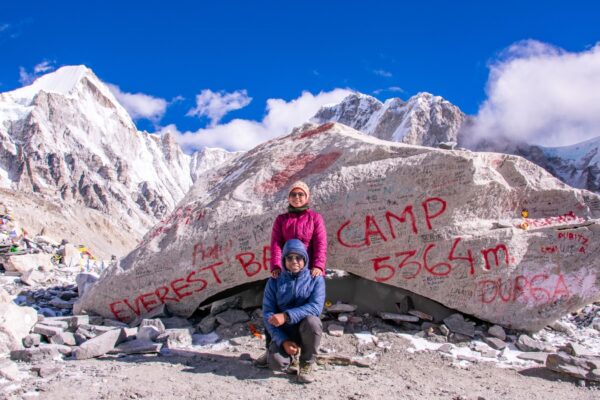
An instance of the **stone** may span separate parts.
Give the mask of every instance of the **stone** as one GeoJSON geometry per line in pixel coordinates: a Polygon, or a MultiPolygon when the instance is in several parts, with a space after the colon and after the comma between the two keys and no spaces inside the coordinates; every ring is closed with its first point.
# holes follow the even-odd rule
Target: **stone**
{"type": "Polygon", "coordinates": [[[30,334],[24,337],[22,341],[25,348],[36,347],[34,346],[39,346],[41,339],[41,334],[31,333],[30,334]]]}
{"type": "Polygon", "coordinates": [[[522,351],[529,352],[551,352],[554,350],[552,346],[537,340],[535,340],[529,336],[525,334],[521,334],[515,344],[518,349],[522,351]]]}
{"type": "Polygon", "coordinates": [[[549,325],[550,328],[558,332],[564,333],[570,336],[573,336],[574,334],[573,330],[566,324],[560,321],[555,321],[549,325]]]}
{"type": "Polygon", "coordinates": [[[477,342],[472,342],[470,346],[469,347],[473,350],[479,352],[483,357],[490,358],[496,358],[498,353],[493,349],[488,346],[487,344],[480,342],[475,341],[477,342]]]}
{"type": "Polygon", "coordinates": [[[450,334],[450,330],[448,328],[445,324],[441,324],[439,328],[443,336],[448,336],[450,334]]]}
{"type": "Polygon", "coordinates": [[[56,326],[48,326],[44,324],[40,323],[39,323],[34,326],[34,327],[32,331],[33,333],[37,333],[49,338],[55,335],[63,332],[64,330],[63,328],[56,326]]]}
{"type": "Polygon", "coordinates": [[[10,360],[6,359],[0,358],[0,378],[6,379],[10,381],[20,381],[27,377],[27,376],[20,371],[16,363],[10,360]]]}
{"type": "Polygon", "coordinates": [[[268,276],[268,249],[273,221],[285,208],[286,193],[293,179],[304,179],[315,191],[313,206],[328,223],[328,263],[365,279],[381,282],[427,297],[461,313],[516,330],[536,331],[563,316],[599,299],[600,283],[594,278],[600,266],[599,196],[589,191],[571,188],[534,164],[518,156],[457,150],[449,151],[376,140],[341,124],[330,123],[319,126],[307,124],[234,158],[198,178],[176,208],[145,235],[145,241],[105,273],[78,299],[75,314],[84,310],[130,323],[137,315],[130,305],[137,304],[142,315],[164,301],[172,314],[189,318],[203,302],[252,282],[264,281],[268,276]],[[556,251],[551,257],[541,256],[540,242],[552,249],[564,247],[564,234],[582,234],[586,240],[585,250],[574,255],[556,251]],[[528,205],[527,230],[521,227],[523,219],[514,205],[528,205]],[[490,229],[495,221],[506,223],[510,228],[490,229]],[[201,260],[210,247],[216,257],[201,260]],[[190,269],[191,257],[201,266],[190,269]],[[592,282],[588,285],[578,285],[574,282],[592,282]]]}
{"type": "Polygon", "coordinates": [[[86,339],[83,341],[93,338],[98,335],[94,333],[80,326],[81,327],[78,327],[75,333],[74,332],[77,341],[77,337],[81,337],[86,339]]]}
{"type": "Polygon", "coordinates": [[[448,317],[443,320],[443,321],[446,326],[451,332],[460,334],[471,338],[475,336],[475,330],[474,325],[464,320],[463,316],[459,313],[455,313],[448,317]]]}
{"type": "Polygon", "coordinates": [[[507,345],[505,342],[500,339],[496,337],[483,337],[482,339],[487,345],[496,350],[503,350],[507,345]]]}
{"type": "Polygon", "coordinates": [[[408,311],[408,314],[415,316],[422,320],[429,321],[433,321],[433,317],[430,315],[421,311],[412,309],[408,311]]]}
{"type": "Polygon", "coordinates": [[[120,321],[118,321],[111,319],[104,319],[103,324],[105,326],[115,327],[120,328],[125,328],[129,327],[129,325],[120,321]]]}
{"type": "Polygon", "coordinates": [[[164,343],[166,347],[170,349],[177,348],[183,348],[188,347],[192,345],[192,333],[190,328],[182,328],[178,329],[168,329],[163,333],[157,337],[156,341],[164,343]]]}
{"type": "Polygon", "coordinates": [[[400,296],[400,298],[398,302],[396,302],[396,306],[398,313],[403,314],[407,314],[410,309],[413,309],[413,306],[412,301],[410,297],[406,295],[402,296],[400,296]]]}
{"type": "Polygon", "coordinates": [[[195,346],[202,346],[216,343],[220,338],[219,335],[215,332],[213,331],[207,334],[196,334],[192,335],[192,339],[194,347],[195,346]]]}
{"type": "Polygon", "coordinates": [[[460,354],[457,355],[457,360],[462,361],[466,361],[474,363],[478,363],[479,361],[480,360],[476,357],[460,354]]]}
{"type": "Polygon", "coordinates": [[[216,324],[216,318],[212,315],[208,315],[201,320],[197,326],[197,329],[204,334],[207,334],[215,330],[216,324]]]}
{"type": "Polygon", "coordinates": [[[437,351],[448,354],[452,354],[452,352],[453,346],[451,345],[452,344],[446,343],[437,348],[437,351]]]}
{"type": "Polygon", "coordinates": [[[135,339],[136,340],[127,341],[118,345],[107,353],[112,354],[121,353],[130,354],[138,354],[159,353],[163,345],[163,344],[145,340],[135,339]]]}
{"type": "Polygon", "coordinates": [[[141,321],[144,319],[155,319],[161,317],[166,318],[170,315],[165,305],[166,304],[162,304],[157,307],[150,310],[142,315],[136,316],[130,323],[129,321],[129,326],[135,327],[140,325],[141,321]]]}
{"type": "Polygon", "coordinates": [[[329,335],[336,337],[339,337],[343,336],[344,332],[344,327],[340,325],[334,324],[329,324],[327,328],[327,333],[328,331],[329,335]]]}
{"type": "Polygon", "coordinates": [[[398,323],[401,322],[418,322],[420,318],[413,315],[401,314],[400,314],[385,312],[380,312],[379,314],[378,312],[379,317],[383,319],[384,320],[390,320],[398,323]]]}
{"type": "Polygon", "coordinates": [[[123,341],[128,341],[136,339],[139,331],[140,330],[136,327],[132,327],[134,328],[123,328],[122,332],[123,332],[124,337],[123,341]]]}
{"type": "Polygon", "coordinates": [[[237,308],[241,305],[241,301],[242,301],[240,296],[234,296],[223,299],[217,300],[212,303],[210,307],[210,314],[215,315],[219,314],[229,309],[233,308],[237,308]]]}
{"type": "Polygon", "coordinates": [[[39,323],[35,326],[40,325],[48,327],[57,327],[63,330],[65,330],[69,329],[69,322],[63,318],[59,317],[58,318],[54,317],[49,317],[51,318],[45,318],[39,323]]]}
{"type": "Polygon", "coordinates": [[[33,362],[38,362],[46,360],[53,360],[60,359],[61,356],[57,349],[53,347],[43,347],[35,347],[19,350],[13,350],[10,354],[10,358],[15,361],[21,361],[30,363],[33,362]]]}
{"type": "Polygon", "coordinates": [[[59,353],[67,357],[71,355],[73,351],[73,347],[67,345],[57,344],[51,344],[41,343],[40,346],[42,348],[50,348],[54,349],[59,353]]]}
{"type": "Polygon", "coordinates": [[[5,290],[1,287],[0,288],[0,304],[5,303],[10,303],[12,300],[12,298],[10,294],[5,290]]]}
{"type": "Polygon", "coordinates": [[[542,352],[524,352],[517,355],[517,358],[524,360],[533,361],[541,364],[545,364],[547,358],[550,353],[542,352]]]}
{"type": "Polygon", "coordinates": [[[250,319],[247,313],[242,310],[236,309],[230,309],[215,316],[216,320],[221,325],[227,326],[231,326],[237,323],[244,322],[248,321],[250,319]]]}
{"type": "MultiPolygon", "coordinates": [[[[98,275],[88,272],[84,272],[78,274],[76,278],[77,290],[79,297],[83,296],[88,289],[93,286],[98,279],[98,275]]],[[[80,253],[77,251],[78,255],[80,253]]]]}
{"type": "Polygon", "coordinates": [[[138,328],[138,332],[136,336],[136,339],[143,341],[154,341],[160,334],[164,332],[164,328],[162,332],[156,326],[148,325],[146,326],[142,326],[138,328]]]}
{"type": "Polygon", "coordinates": [[[159,334],[164,333],[166,328],[165,325],[161,319],[156,318],[154,319],[143,319],[140,324],[140,329],[143,327],[147,326],[151,326],[155,327],[158,331],[159,334]]]}
{"type": "Polygon", "coordinates": [[[589,358],[596,357],[600,357],[600,354],[582,346],[582,345],[572,342],[568,342],[565,346],[565,352],[573,356],[578,357],[589,358]]]}
{"type": "Polygon", "coordinates": [[[497,325],[492,325],[488,330],[488,334],[493,337],[497,338],[503,341],[507,340],[506,339],[506,334],[504,330],[501,326],[497,325]]]}
{"type": "Polygon", "coordinates": [[[59,297],[55,297],[50,300],[49,304],[57,308],[64,309],[69,309],[69,310],[73,308],[73,302],[71,301],[66,301],[62,299],[59,297]]]}
{"type": "Polygon", "coordinates": [[[5,269],[8,271],[16,271],[22,273],[32,270],[51,265],[51,259],[52,255],[44,253],[32,253],[28,254],[24,254],[16,256],[7,257],[4,263],[5,269]]]}
{"type": "Polygon", "coordinates": [[[122,341],[124,337],[124,333],[122,329],[115,329],[101,334],[81,344],[74,352],[74,358],[78,360],[98,357],[105,354],[111,350],[122,341]]]}
{"type": "Polygon", "coordinates": [[[357,307],[356,305],[341,303],[335,303],[337,304],[333,304],[328,307],[326,307],[326,311],[330,313],[351,313],[355,311],[356,311],[357,307]]]}
{"type": "Polygon", "coordinates": [[[576,378],[586,379],[587,380],[600,381],[600,375],[595,371],[600,369],[600,359],[596,360],[596,361],[584,358],[575,357],[563,352],[558,352],[560,353],[549,354],[546,360],[546,368],[550,369],[554,371],[567,374],[576,378]]]}
{"type": "Polygon", "coordinates": [[[472,338],[469,336],[458,333],[450,333],[448,336],[448,341],[452,343],[462,343],[469,342],[472,338]]]}
{"type": "Polygon", "coordinates": [[[8,303],[0,303],[0,356],[4,355],[8,355],[11,350],[15,350],[21,348],[22,344],[22,339],[27,336],[32,328],[36,323],[38,318],[35,309],[28,307],[19,306],[10,302],[8,303]]]}
{"type": "Polygon", "coordinates": [[[89,338],[81,333],[81,332],[78,331],[74,333],[74,337],[76,342],[77,347],[83,343],[89,339],[89,338]]]}
{"type": "Polygon", "coordinates": [[[337,320],[340,322],[344,323],[348,322],[350,315],[346,313],[340,313],[339,315],[338,313],[337,320]]]}
{"type": "Polygon", "coordinates": [[[76,346],[77,344],[74,334],[70,332],[61,332],[57,334],[50,337],[50,343],[64,345],[72,346],[76,346]]]}
{"type": "Polygon", "coordinates": [[[120,328],[109,326],[90,324],[80,324],[77,330],[81,329],[86,331],[90,333],[94,336],[96,336],[110,331],[122,329],[124,328],[120,328]]]}
{"type": "Polygon", "coordinates": [[[54,376],[58,374],[64,368],[59,364],[42,364],[44,365],[39,365],[31,367],[31,371],[38,375],[38,376],[42,378],[46,378],[54,376]]]}
{"type": "Polygon", "coordinates": [[[31,269],[22,273],[20,277],[21,282],[28,286],[35,286],[41,283],[45,279],[45,275],[41,272],[36,269],[31,269]]]}
{"type": "Polygon", "coordinates": [[[192,325],[186,318],[176,317],[171,317],[169,318],[160,318],[163,323],[163,324],[166,329],[174,329],[187,328],[192,327],[192,325]]]}

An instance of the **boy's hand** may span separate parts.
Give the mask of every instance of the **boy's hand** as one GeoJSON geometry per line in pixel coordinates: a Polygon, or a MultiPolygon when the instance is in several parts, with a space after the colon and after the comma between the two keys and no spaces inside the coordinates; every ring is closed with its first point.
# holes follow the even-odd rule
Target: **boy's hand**
{"type": "Polygon", "coordinates": [[[294,342],[290,340],[287,340],[283,342],[283,347],[285,351],[288,355],[293,356],[297,354],[299,349],[299,346],[294,342]]]}
{"type": "Polygon", "coordinates": [[[276,327],[278,327],[284,324],[285,322],[285,315],[282,313],[277,313],[272,315],[268,318],[268,322],[272,325],[276,327]]]}
{"type": "Polygon", "coordinates": [[[274,269],[271,273],[272,278],[277,279],[281,272],[281,270],[279,269],[274,269]]]}

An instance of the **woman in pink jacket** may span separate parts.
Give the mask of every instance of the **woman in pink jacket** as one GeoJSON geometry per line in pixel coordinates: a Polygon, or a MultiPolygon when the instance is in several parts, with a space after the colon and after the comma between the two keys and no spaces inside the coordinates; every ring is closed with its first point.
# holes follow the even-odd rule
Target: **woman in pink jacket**
{"type": "Polygon", "coordinates": [[[282,269],[281,261],[282,249],[287,240],[298,239],[304,243],[311,261],[311,276],[324,275],[326,266],[327,240],[326,227],[322,216],[309,208],[310,191],[305,182],[297,181],[291,186],[288,197],[289,204],[287,213],[281,214],[275,220],[272,231],[271,246],[271,273],[273,278],[277,278],[282,269]]]}

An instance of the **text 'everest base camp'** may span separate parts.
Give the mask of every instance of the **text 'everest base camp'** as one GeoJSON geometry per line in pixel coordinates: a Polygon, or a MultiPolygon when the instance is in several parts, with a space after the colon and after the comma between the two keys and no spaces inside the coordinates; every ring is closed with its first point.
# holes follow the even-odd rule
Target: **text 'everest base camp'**
{"type": "Polygon", "coordinates": [[[568,313],[600,299],[599,217],[600,197],[589,191],[571,188],[524,158],[504,154],[435,149],[380,140],[340,124],[328,123],[319,126],[307,124],[285,136],[266,142],[197,180],[175,211],[147,233],[142,243],[119,263],[107,269],[75,305],[74,313],[94,313],[128,323],[164,305],[173,314],[189,317],[204,300],[227,289],[269,277],[269,246],[272,223],[286,201],[290,183],[302,178],[311,188],[313,205],[324,217],[328,231],[328,268],[344,270],[370,280],[403,288],[485,321],[516,329],[535,331],[568,313]]]}

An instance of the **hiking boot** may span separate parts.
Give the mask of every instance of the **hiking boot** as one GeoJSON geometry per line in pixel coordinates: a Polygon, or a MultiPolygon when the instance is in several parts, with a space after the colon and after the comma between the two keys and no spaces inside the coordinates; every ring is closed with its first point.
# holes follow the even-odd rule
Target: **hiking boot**
{"type": "Polygon", "coordinates": [[[300,368],[298,378],[297,378],[299,383],[311,383],[315,380],[314,373],[314,363],[310,363],[301,361],[300,364],[300,368]]]}
{"type": "Polygon", "coordinates": [[[268,368],[268,351],[265,351],[263,354],[253,361],[253,365],[258,368],[268,368]]]}
{"type": "Polygon", "coordinates": [[[296,356],[292,356],[292,358],[289,366],[288,367],[285,372],[288,374],[297,375],[299,374],[300,367],[299,362],[300,364],[299,359],[297,355],[296,356]]]}

